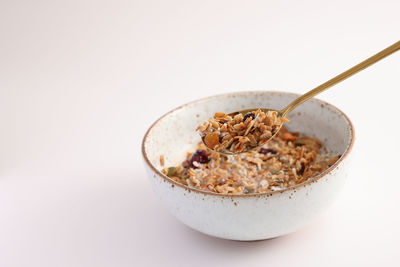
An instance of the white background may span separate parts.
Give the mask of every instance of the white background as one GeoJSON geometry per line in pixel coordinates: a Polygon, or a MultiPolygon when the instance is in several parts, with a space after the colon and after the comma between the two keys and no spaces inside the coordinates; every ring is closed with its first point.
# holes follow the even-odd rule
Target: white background
{"type": "Polygon", "coordinates": [[[278,90],[294,92],[305,92],[400,39],[400,1],[270,1],[151,1],[21,1],[1,0],[0,8],[0,266],[97,266],[399,266],[400,219],[399,128],[400,53],[395,54],[324,93],[319,97],[341,108],[354,122],[357,137],[350,179],[335,205],[312,224],[293,234],[272,240],[259,242],[238,242],[215,239],[188,229],[169,214],[152,191],[145,175],[140,149],[141,139],[152,122],[171,109],[192,100],[226,92],[252,90],[278,90]]]}

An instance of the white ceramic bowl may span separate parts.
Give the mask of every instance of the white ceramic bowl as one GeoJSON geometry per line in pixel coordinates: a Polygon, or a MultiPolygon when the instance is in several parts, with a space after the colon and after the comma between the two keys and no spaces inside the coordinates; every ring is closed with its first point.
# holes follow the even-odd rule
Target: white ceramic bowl
{"type": "Polygon", "coordinates": [[[173,215],[186,225],[203,233],[217,237],[235,240],[259,240],[271,238],[294,232],[311,221],[330,205],[336,197],[344,184],[349,157],[354,141],[354,132],[352,124],[345,114],[333,106],[317,99],[313,99],[300,106],[288,117],[291,121],[286,127],[290,130],[294,130],[320,139],[329,151],[342,156],[335,164],[325,171],[303,183],[287,189],[270,193],[264,193],[241,195],[228,195],[206,192],[179,184],[161,173],[160,155],[165,155],[165,166],[178,166],[184,159],[188,150],[194,151],[196,144],[201,140],[195,130],[198,124],[212,116],[216,111],[222,111],[227,113],[237,110],[259,107],[283,108],[299,95],[289,93],[277,92],[240,92],[235,93],[213,96],[186,104],[168,113],[155,122],[150,128],[144,137],[142,145],[142,151],[147,172],[155,192],[173,215]]]}

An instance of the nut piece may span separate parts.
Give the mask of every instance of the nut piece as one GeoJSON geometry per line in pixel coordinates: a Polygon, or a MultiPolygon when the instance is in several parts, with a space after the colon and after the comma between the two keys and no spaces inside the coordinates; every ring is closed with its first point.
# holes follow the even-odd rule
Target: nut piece
{"type": "Polygon", "coordinates": [[[289,132],[284,132],[286,133],[283,133],[281,138],[286,141],[294,141],[298,139],[298,137],[289,132]]]}
{"type": "Polygon", "coordinates": [[[225,113],[221,112],[216,112],[214,116],[215,119],[222,118],[223,118],[227,115],[225,113]]]}
{"type": "Polygon", "coordinates": [[[207,146],[212,149],[219,144],[219,133],[215,132],[210,132],[204,137],[204,141],[207,146]]]}

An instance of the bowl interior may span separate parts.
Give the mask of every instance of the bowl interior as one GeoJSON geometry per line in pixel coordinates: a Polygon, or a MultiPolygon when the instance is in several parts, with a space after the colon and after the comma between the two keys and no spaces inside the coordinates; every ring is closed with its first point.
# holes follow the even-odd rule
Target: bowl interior
{"type": "MultiPolygon", "coordinates": [[[[164,154],[165,162],[165,166],[173,166],[178,165],[185,159],[187,151],[193,151],[197,145],[201,140],[198,134],[195,130],[198,125],[205,120],[213,116],[214,112],[221,111],[227,113],[248,108],[263,107],[278,109],[283,108],[299,95],[280,92],[240,92],[210,97],[193,102],[180,107],[168,113],[158,120],[149,130],[143,142],[143,151],[152,165],[159,170],[163,168],[160,163],[160,156],[164,154]]],[[[346,116],[338,109],[327,103],[317,99],[311,99],[294,110],[288,117],[292,121],[285,126],[290,130],[295,131],[320,139],[329,152],[340,155],[344,154],[351,144],[353,137],[353,130],[350,122],[346,116]]]]}

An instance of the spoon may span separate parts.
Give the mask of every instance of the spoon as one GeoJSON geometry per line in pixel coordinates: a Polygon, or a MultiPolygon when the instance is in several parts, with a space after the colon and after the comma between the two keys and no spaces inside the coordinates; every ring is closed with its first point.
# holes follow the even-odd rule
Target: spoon
{"type": "MultiPolygon", "coordinates": [[[[324,83],[304,94],[299,97],[293,101],[286,107],[281,110],[276,110],[267,108],[263,108],[247,109],[233,112],[227,115],[229,115],[233,117],[240,113],[244,115],[248,113],[253,111],[260,110],[264,112],[271,111],[276,111],[278,117],[286,118],[287,115],[298,106],[311,98],[333,86],[346,79],[386,57],[399,50],[400,50],[400,40],[392,45],[374,55],[344,72],[338,75],[324,83]]],[[[266,141],[258,146],[254,147],[250,147],[247,149],[238,153],[227,151],[217,151],[222,154],[229,155],[243,153],[258,148],[266,143],[266,141]]],[[[284,123],[281,123],[276,130],[268,140],[268,141],[272,139],[279,131],[284,123]]],[[[203,143],[207,146],[204,141],[204,137],[202,137],[203,143]]]]}

